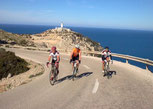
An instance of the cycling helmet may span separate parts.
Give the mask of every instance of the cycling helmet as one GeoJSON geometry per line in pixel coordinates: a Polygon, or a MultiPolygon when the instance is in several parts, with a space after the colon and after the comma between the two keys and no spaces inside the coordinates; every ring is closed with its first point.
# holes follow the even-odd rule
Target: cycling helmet
{"type": "Polygon", "coordinates": [[[106,45],[105,49],[109,49],[108,45],[107,47],[106,45]]]}
{"type": "Polygon", "coordinates": [[[56,51],[56,47],[54,45],[51,49],[52,51],[56,51]]]}
{"type": "Polygon", "coordinates": [[[78,44],[74,46],[79,49],[80,47],[80,45],[78,44]]]}

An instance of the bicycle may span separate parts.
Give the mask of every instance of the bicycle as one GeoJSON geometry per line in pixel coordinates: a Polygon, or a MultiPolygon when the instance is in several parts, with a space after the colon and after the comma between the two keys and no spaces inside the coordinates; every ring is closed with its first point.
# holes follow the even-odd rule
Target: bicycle
{"type": "Polygon", "coordinates": [[[75,77],[76,79],[76,75],[78,72],[77,64],[74,60],[73,62],[73,71],[72,78],[73,82],[75,77]]]}
{"type": "Polygon", "coordinates": [[[57,80],[57,70],[56,63],[50,63],[51,65],[51,70],[49,74],[49,80],[51,85],[54,85],[57,80]],[[52,76],[53,74],[53,78],[52,76]]]}
{"type": "Polygon", "coordinates": [[[107,76],[108,79],[111,78],[112,75],[110,73],[110,66],[109,65],[110,61],[105,61],[104,68],[104,76],[107,76]]]}

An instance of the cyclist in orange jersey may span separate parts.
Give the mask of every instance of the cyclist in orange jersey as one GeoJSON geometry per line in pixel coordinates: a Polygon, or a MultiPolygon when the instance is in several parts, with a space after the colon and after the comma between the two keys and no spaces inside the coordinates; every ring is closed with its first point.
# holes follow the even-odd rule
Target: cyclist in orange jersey
{"type": "MultiPolygon", "coordinates": [[[[76,62],[77,63],[77,68],[79,68],[79,65],[81,63],[81,50],[80,50],[80,45],[79,44],[75,45],[75,47],[71,53],[71,56],[70,56],[70,64],[71,62],[76,62]]],[[[72,69],[74,65],[74,63],[72,64],[72,69]]],[[[77,70],[78,70],[78,69],[77,70]]]]}

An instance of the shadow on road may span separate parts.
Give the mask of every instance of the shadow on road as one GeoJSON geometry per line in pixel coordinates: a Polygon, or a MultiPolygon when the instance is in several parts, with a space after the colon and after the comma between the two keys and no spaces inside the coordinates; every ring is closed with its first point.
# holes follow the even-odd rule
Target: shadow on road
{"type": "Polygon", "coordinates": [[[79,79],[83,77],[87,77],[93,73],[94,72],[85,72],[87,73],[83,73],[77,76],[76,75],[76,79],[79,79]]]}
{"type": "MultiPolygon", "coordinates": [[[[71,80],[73,76],[74,75],[70,75],[66,76],[58,80],[57,80],[56,84],[60,83],[66,80],[71,80]]],[[[76,76],[76,79],[79,79],[83,77],[87,77],[93,73],[94,72],[87,72],[83,73],[79,75],[76,76]]]]}
{"type": "Polygon", "coordinates": [[[115,75],[116,75],[116,71],[108,71],[110,72],[105,75],[105,77],[106,75],[108,79],[112,78],[113,73],[115,75]]]}

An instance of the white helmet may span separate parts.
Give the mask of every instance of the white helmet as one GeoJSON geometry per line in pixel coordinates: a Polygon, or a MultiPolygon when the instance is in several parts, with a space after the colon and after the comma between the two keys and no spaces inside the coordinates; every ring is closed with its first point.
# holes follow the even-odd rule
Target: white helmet
{"type": "Polygon", "coordinates": [[[79,49],[80,47],[80,45],[78,44],[74,46],[79,49]]]}

